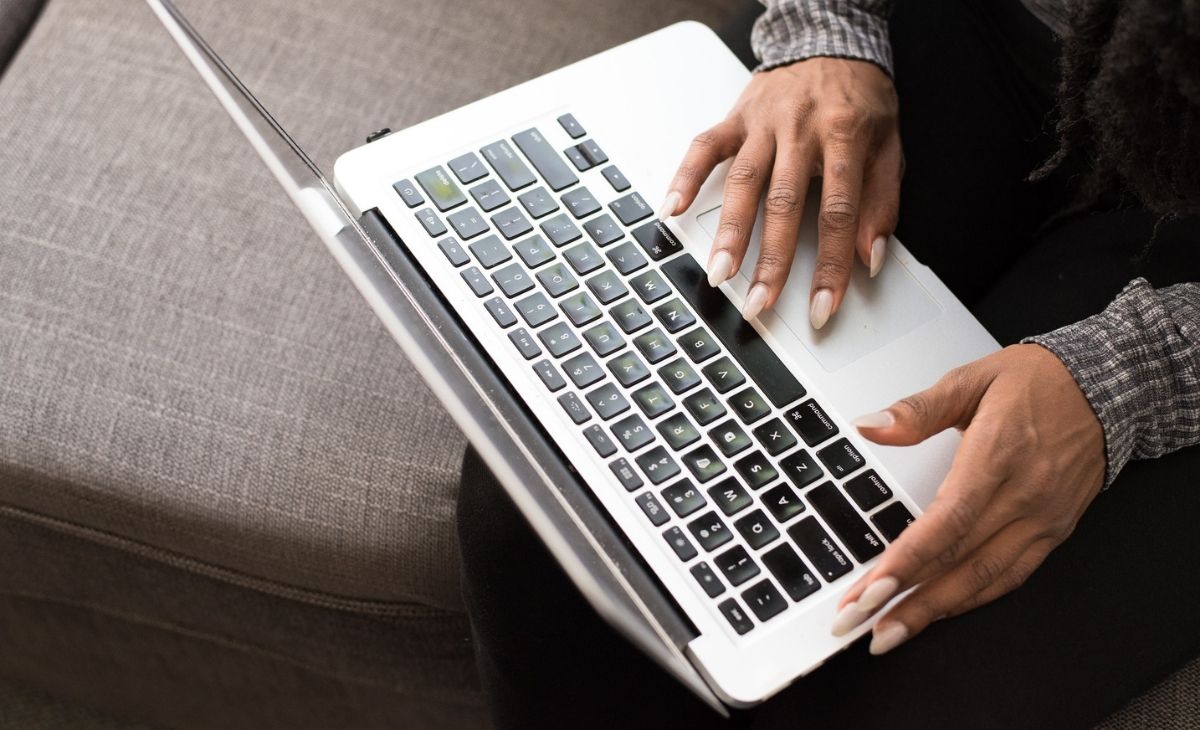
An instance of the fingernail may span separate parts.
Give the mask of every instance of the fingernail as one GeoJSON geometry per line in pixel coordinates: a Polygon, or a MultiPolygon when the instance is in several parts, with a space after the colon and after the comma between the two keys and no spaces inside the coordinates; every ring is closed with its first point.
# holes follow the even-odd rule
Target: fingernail
{"type": "Polygon", "coordinates": [[[719,250],[710,259],[707,272],[708,282],[711,287],[716,287],[732,276],[733,258],[726,250],[719,250]]]}
{"type": "Polygon", "coordinates": [[[826,324],[831,314],[833,299],[831,291],[827,289],[819,289],[813,297],[810,307],[810,321],[813,328],[819,330],[826,324]]]}
{"type": "Polygon", "coordinates": [[[831,627],[831,632],[833,636],[842,636],[848,633],[868,618],[870,614],[862,609],[857,602],[849,602],[836,615],[831,627]]]}
{"type": "Polygon", "coordinates": [[[870,253],[869,275],[872,279],[878,274],[882,267],[885,258],[887,239],[883,235],[875,239],[871,246],[870,253]]]}
{"type": "Polygon", "coordinates": [[[872,429],[889,427],[895,424],[895,418],[890,411],[885,410],[877,412],[866,414],[853,419],[852,424],[857,428],[867,428],[872,429]]]}
{"type": "Polygon", "coordinates": [[[767,298],[768,290],[765,284],[760,283],[753,286],[747,296],[743,306],[742,313],[743,318],[748,321],[752,320],[760,314],[764,307],[767,298]]]}
{"type": "Polygon", "coordinates": [[[670,191],[666,196],[658,211],[656,216],[658,220],[663,221],[675,215],[678,206],[681,200],[681,195],[676,191],[670,191]]]}
{"type": "Polygon", "coordinates": [[[868,613],[872,613],[891,599],[899,589],[899,582],[897,578],[890,576],[885,576],[874,581],[863,590],[857,601],[862,610],[868,613]]]}
{"type": "Polygon", "coordinates": [[[873,637],[869,647],[869,653],[877,656],[889,652],[905,641],[909,635],[908,629],[902,624],[898,622],[890,622],[886,624],[877,625],[873,631],[873,637]]]}

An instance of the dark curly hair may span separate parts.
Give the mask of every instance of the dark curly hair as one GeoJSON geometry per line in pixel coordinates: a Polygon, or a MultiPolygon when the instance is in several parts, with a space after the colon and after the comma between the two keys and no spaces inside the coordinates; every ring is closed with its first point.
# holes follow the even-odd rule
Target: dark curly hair
{"type": "Polygon", "coordinates": [[[1113,191],[1131,195],[1152,212],[1165,217],[1200,215],[1200,0],[1074,0],[1070,34],[1066,37],[1062,55],[1057,118],[1059,149],[1032,177],[1041,178],[1058,168],[1070,156],[1080,161],[1084,167],[1081,195],[1092,200],[1113,191]]]}

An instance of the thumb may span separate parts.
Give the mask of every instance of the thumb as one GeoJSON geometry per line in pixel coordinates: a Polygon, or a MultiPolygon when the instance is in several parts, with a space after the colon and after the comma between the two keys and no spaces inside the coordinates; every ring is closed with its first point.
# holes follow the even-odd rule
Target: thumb
{"type": "Polygon", "coordinates": [[[902,399],[885,410],[861,416],[852,422],[866,438],[879,444],[903,446],[916,444],[951,427],[962,429],[969,423],[987,386],[987,382],[978,369],[968,365],[949,372],[930,388],[902,399]]]}

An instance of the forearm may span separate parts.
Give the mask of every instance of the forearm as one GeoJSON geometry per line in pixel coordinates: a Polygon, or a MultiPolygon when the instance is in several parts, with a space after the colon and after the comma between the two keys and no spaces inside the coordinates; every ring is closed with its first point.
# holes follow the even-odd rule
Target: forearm
{"type": "Polygon", "coordinates": [[[875,63],[891,76],[892,60],[887,21],[893,0],[763,0],[767,10],[755,24],[751,39],[752,46],[761,63],[759,70],[765,70],[811,57],[822,56],[858,59],[875,63]]]}

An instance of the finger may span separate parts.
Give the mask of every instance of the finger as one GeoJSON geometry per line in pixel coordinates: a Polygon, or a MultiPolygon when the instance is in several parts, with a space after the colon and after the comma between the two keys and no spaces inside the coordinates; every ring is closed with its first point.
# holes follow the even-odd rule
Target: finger
{"type": "Polygon", "coordinates": [[[840,305],[849,281],[859,223],[865,159],[865,150],[859,143],[851,141],[827,146],[824,152],[822,196],[818,218],[818,249],[810,295],[810,321],[814,329],[821,329],[840,305]]]}
{"type": "Polygon", "coordinates": [[[998,535],[966,559],[953,571],[932,582],[922,585],[892,608],[874,627],[870,651],[874,655],[883,654],[922,632],[931,623],[944,617],[960,614],[999,598],[1020,586],[1044,560],[1054,544],[1048,539],[1029,540],[1029,527],[1014,525],[1006,534],[998,535]]]}
{"type": "Polygon", "coordinates": [[[862,263],[867,266],[872,278],[878,274],[886,257],[887,240],[894,231],[898,221],[900,188],[903,169],[903,159],[898,135],[894,135],[881,149],[869,169],[864,182],[859,229],[856,241],[856,249],[862,263]]]}
{"type": "Polygon", "coordinates": [[[790,271],[794,258],[800,223],[813,165],[812,153],[793,144],[779,150],[765,197],[763,235],[758,259],[743,311],[743,317],[749,321],[776,302],[790,271]]]}
{"type": "Polygon", "coordinates": [[[867,439],[886,445],[914,445],[951,427],[965,429],[973,416],[980,401],[993,379],[992,370],[977,363],[972,363],[949,371],[930,388],[906,397],[884,410],[856,418],[853,423],[867,439]]]}
{"type": "Polygon", "coordinates": [[[708,262],[709,281],[725,281],[739,267],[745,253],[757,214],[759,203],[770,173],[775,154],[775,139],[767,135],[753,135],[745,141],[730,166],[726,178],[719,224],[708,262]]]}
{"type": "Polygon", "coordinates": [[[739,122],[729,119],[697,135],[692,141],[669,186],[658,216],[660,220],[682,213],[693,203],[700,188],[717,165],[735,154],[742,143],[744,136],[739,122]]]}

